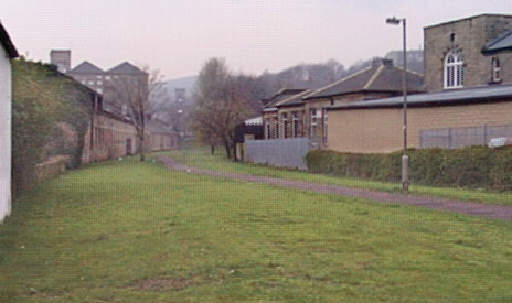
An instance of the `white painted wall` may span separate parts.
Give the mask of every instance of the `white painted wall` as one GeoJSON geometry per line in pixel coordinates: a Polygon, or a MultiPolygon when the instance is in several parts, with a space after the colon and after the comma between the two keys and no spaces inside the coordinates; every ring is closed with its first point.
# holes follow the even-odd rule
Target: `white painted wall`
{"type": "Polygon", "coordinates": [[[0,224],[4,218],[10,214],[11,210],[11,193],[10,189],[11,185],[11,84],[11,68],[10,61],[4,49],[0,45],[0,224]]]}

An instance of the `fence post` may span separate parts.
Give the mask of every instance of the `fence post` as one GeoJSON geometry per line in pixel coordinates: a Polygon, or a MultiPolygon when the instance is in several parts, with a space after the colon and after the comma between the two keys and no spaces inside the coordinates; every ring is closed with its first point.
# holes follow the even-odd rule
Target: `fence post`
{"type": "Polygon", "coordinates": [[[448,128],[448,149],[451,149],[452,147],[452,129],[450,128],[448,128]]]}
{"type": "Polygon", "coordinates": [[[485,125],[483,127],[483,145],[487,145],[488,139],[488,127],[489,126],[485,125]]]}

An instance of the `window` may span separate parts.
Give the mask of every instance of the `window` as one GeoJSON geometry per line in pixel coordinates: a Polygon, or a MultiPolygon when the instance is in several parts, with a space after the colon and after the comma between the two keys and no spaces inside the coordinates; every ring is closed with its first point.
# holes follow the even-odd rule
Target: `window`
{"type": "Polygon", "coordinates": [[[94,85],[94,81],[92,80],[88,80],[88,85],[94,85]]]}
{"type": "Polygon", "coordinates": [[[105,76],[105,80],[110,80],[110,76],[105,76]]]}
{"type": "Polygon", "coordinates": [[[460,49],[455,49],[457,50],[452,51],[447,54],[445,59],[444,76],[444,84],[445,88],[458,88],[463,86],[463,58],[460,49]]]}
{"type": "Polygon", "coordinates": [[[279,137],[279,125],[278,118],[276,118],[274,119],[275,127],[275,131],[276,133],[275,138],[278,139],[279,137]]]}
{"type": "Polygon", "coordinates": [[[99,86],[102,86],[103,85],[103,81],[102,80],[98,80],[97,82],[96,80],[96,84],[99,86]]]}
{"type": "Polygon", "coordinates": [[[328,120],[327,109],[322,109],[323,117],[322,121],[323,125],[322,124],[323,136],[323,144],[327,144],[327,138],[328,132],[327,134],[328,128],[328,120]]]}
{"type": "Polygon", "coordinates": [[[281,114],[281,118],[283,126],[283,136],[284,138],[288,138],[288,124],[287,113],[285,112],[281,114]]]}
{"type": "Polygon", "coordinates": [[[455,42],[456,33],[455,35],[455,33],[451,33],[450,36],[450,42],[455,42]]]}
{"type": "Polygon", "coordinates": [[[317,112],[318,112],[316,108],[312,108],[314,109],[310,109],[310,114],[311,120],[310,127],[311,125],[310,134],[310,138],[316,137],[317,121],[318,117],[317,116],[317,112]]]}
{"type": "Polygon", "coordinates": [[[292,117],[292,137],[296,138],[299,137],[298,126],[298,115],[296,111],[294,111],[291,113],[292,117]]]}
{"type": "Polygon", "coordinates": [[[97,88],[96,90],[98,94],[103,94],[103,89],[101,88],[97,88]]]}
{"type": "Polygon", "coordinates": [[[265,137],[266,139],[270,139],[270,122],[267,120],[265,120],[265,137]]]}
{"type": "Polygon", "coordinates": [[[127,116],[128,112],[128,108],[127,105],[122,105],[121,108],[121,115],[123,116],[127,116]]]}
{"type": "Polygon", "coordinates": [[[103,79],[103,76],[99,75],[97,75],[96,78],[99,79],[103,79]]]}
{"type": "Polygon", "coordinates": [[[499,59],[497,56],[493,56],[491,60],[492,71],[491,76],[491,82],[494,83],[500,83],[501,81],[500,74],[501,68],[499,59]]]}

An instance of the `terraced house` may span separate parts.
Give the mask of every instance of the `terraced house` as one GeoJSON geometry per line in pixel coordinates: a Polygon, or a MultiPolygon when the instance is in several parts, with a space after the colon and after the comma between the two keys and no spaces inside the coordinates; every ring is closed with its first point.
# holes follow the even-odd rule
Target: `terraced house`
{"type": "MultiPolygon", "coordinates": [[[[148,96],[148,74],[132,64],[125,62],[105,71],[92,63],[84,62],[72,68],[71,63],[71,50],[53,50],[50,54],[52,64],[57,66],[58,70],[72,77],[77,81],[95,91],[97,96],[85,146],[83,162],[99,161],[136,153],[138,144],[137,131],[135,126],[128,114],[128,102],[125,102],[126,94],[120,94],[119,91],[133,90],[142,96],[148,96]],[[119,83],[136,87],[118,87],[119,83]]],[[[179,134],[160,121],[150,121],[152,117],[148,116],[148,121],[146,129],[146,149],[150,151],[174,149],[178,146],[179,134]]]]}
{"type": "MultiPolygon", "coordinates": [[[[349,104],[356,101],[402,95],[402,69],[393,65],[392,59],[375,58],[370,66],[358,72],[343,78],[333,83],[318,89],[304,90],[292,95],[283,95],[284,90],[273,98],[273,102],[266,106],[264,113],[265,124],[267,139],[309,137],[314,145],[324,148],[328,148],[328,115],[327,108],[331,106],[349,104]]],[[[412,72],[407,72],[407,81],[411,94],[424,92],[423,76],[412,72]]]]}
{"type": "MultiPolygon", "coordinates": [[[[512,137],[512,15],[500,14],[483,14],[467,18],[424,27],[425,51],[425,86],[428,93],[415,95],[408,98],[408,148],[456,148],[478,144],[487,144],[493,138],[512,137]]],[[[330,131],[327,135],[330,149],[338,151],[367,153],[376,152],[390,152],[402,149],[402,113],[403,97],[393,97],[353,102],[345,104],[335,104],[327,109],[330,131]]]]}

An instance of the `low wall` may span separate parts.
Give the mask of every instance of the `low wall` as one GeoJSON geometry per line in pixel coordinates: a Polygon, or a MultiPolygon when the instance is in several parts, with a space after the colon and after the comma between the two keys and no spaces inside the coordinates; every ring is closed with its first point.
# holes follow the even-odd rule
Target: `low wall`
{"type": "Polygon", "coordinates": [[[40,182],[64,172],[66,169],[66,165],[70,163],[71,157],[67,155],[58,155],[53,157],[49,160],[35,165],[35,170],[36,182],[40,182]]]}
{"type": "Polygon", "coordinates": [[[305,138],[297,138],[295,139],[285,139],[263,140],[250,140],[245,142],[244,159],[247,162],[265,164],[282,167],[294,168],[302,170],[307,170],[307,165],[305,157],[311,148],[309,139],[305,138]]]}

